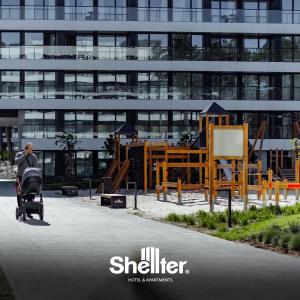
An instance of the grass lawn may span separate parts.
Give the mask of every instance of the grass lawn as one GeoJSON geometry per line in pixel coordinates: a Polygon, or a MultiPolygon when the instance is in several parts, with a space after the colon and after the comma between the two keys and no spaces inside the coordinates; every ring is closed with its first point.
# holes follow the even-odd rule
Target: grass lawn
{"type": "Polygon", "coordinates": [[[214,236],[233,241],[245,241],[253,245],[259,246],[263,245],[267,248],[282,250],[298,255],[300,255],[300,203],[295,204],[297,205],[282,207],[272,205],[262,208],[257,208],[253,205],[248,211],[232,211],[232,228],[227,228],[228,212],[223,212],[207,213],[209,212],[199,211],[193,214],[185,215],[178,215],[174,213],[169,214],[163,221],[171,222],[171,223],[197,230],[214,236]]]}
{"type": "Polygon", "coordinates": [[[277,225],[281,227],[282,228],[287,228],[290,223],[293,222],[300,222],[300,214],[296,214],[298,215],[285,216],[281,216],[263,221],[261,222],[251,224],[244,226],[237,226],[228,231],[216,230],[216,231],[212,233],[212,235],[225,239],[234,241],[239,240],[245,240],[255,234],[257,234],[269,228],[273,225],[277,225]]]}

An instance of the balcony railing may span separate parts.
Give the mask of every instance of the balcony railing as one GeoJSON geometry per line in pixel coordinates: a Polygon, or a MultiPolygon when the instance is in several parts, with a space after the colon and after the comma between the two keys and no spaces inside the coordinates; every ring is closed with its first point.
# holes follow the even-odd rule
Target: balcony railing
{"type": "Polygon", "coordinates": [[[202,9],[170,8],[126,7],[111,7],[73,6],[31,6],[0,6],[0,20],[59,20],[82,21],[133,21],[156,22],[204,22],[227,23],[269,23],[300,24],[300,11],[263,10],[241,9],[202,9]]]}
{"type": "MultiPolygon", "coordinates": [[[[280,100],[285,101],[280,95],[288,95],[293,92],[294,95],[300,95],[300,87],[294,87],[293,89],[286,87],[258,86],[253,85],[241,87],[233,86],[214,86],[210,87],[192,86],[168,86],[158,82],[155,84],[140,83],[142,84],[137,86],[122,84],[117,85],[109,83],[96,86],[92,84],[66,84],[64,87],[46,83],[44,85],[40,84],[27,84],[23,86],[5,83],[0,84],[0,98],[5,99],[9,98],[20,99],[50,99],[91,100],[96,99],[119,100],[271,100],[280,100]]],[[[295,100],[300,100],[297,96],[295,96],[295,100]]],[[[285,96],[285,100],[294,100],[289,99],[285,96]]]]}
{"type": "MultiPolygon", "coordinates": [[[[192,125],[189,126],[183,125],[178,126],[174,125],[169,126],[156,124],[154,122],[149,126],[145,126],[138,123],[136,125],[136,129],[138,130],[140,138],[157,139],[180,139],[185,133],[196,137],[198,130],[198,128],[192,125]]],[[[115,125],[107,125],[103,123],[105,127],[96,126],[96,131],[94,131],[94,124],[80,124],[66,125],[64,131],[68,133],[72,133],[76,138],[81,139],[106,138],[113,133],[116,127],[115,125]]],[[[63,132],[56,131],[55,124],[51,125],[39,124],[24,124],[22,127],[22,138],[27,139],[59,139],[63,132]]],[[[286,125],[277,125],[275,126],[266,126],[264,137],[266,139],[293,139],[293,133],[292,126],[286,125]]],[[[249,138],[253,139],[256,138],[259,126],[249,124],[249,138]]]]}
{"type": "Polygon", "coordinates": [[[140,60],[144,61],[151,60],[174,60],[178,61],[182,60],[191,61],[259,61],[264,62],[271,61],[300,61],[300,49],[276,49],[254,48],[246,48],[242,49],[234,48],[204,48],[200,47],[180,48],[158,46],[146,47],[121,47],[99,46],[0,46],[0,55],[1,59],[25,59],[29,60],[52,59],[79,60],[140,60]]]}

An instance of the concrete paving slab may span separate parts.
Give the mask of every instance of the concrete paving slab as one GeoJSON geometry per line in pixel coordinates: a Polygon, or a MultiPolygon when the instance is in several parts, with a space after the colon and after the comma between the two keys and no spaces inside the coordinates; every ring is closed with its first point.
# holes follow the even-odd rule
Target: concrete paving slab
{"type": "Polygon", "coordinates": [[[14,196],[0,197],[0,260],[18,299],[28,300],[59,299],[129,299],[133,300],[138,299],[215,299],[295,299],[299,297],[300,259],[254,248],[246,245],[226,241],[196,232],[132,215],[125,210],[115,210],[97,205],[95,201],[88,201],[84,198],[65,198],[45,197],[45,223],[41,225],[40,221],[23,222],[15,220],[15,212],[16,200],[14,196]],[[187,260],[190,274],[172,276],[173,282],[148,284],[127,282],[129,278],[138,276],[112,275],[109,270],[111,257],[116,255],[139,259],[141,248],[148,246],[159,247],[162,255],[169,260],[187,260]]]}

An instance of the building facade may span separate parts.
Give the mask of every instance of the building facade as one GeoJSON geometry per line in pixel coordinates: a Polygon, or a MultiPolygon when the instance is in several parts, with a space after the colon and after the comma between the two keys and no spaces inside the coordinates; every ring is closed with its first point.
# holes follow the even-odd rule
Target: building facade
{"type": "Polygon", "coordinates": [[[45,176],[64,176],[66,171],[65,165],[66,153],[57,146],[57,138],[63,133],[70,133],[79,140],[73,152],[74,164],[70,171],[74,176],[85,177],[101,175],[106,169],[109,156],[103,145],[108,135],[125,122],[135,125],[141,139],[161,139],[176,143],[183,134],[197,136],[199,112],[214,101],[230,112],[235,123],[249,122],[251,140],[255,139],[262,120],[266,121],[265,140],[263,144],[264,169],[270,166],[269,150],[282,149],[284,167],[289,168],[292,163],[292,139],[300,137],[295,124],[300,118],[300,0],[232,0],[228,1],[198,0],[0,0],[0,38],[1,44],[0,75],[0,145],[2,150],[8,147],[21,150],[27,141],[33,142],[45,176]]]}

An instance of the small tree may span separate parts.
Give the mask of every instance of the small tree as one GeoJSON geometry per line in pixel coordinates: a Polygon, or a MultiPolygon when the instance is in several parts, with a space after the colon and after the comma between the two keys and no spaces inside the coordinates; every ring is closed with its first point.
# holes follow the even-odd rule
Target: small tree
{"type": "Polygon", "coordinates": [[[72,134],[69,133],[65,134],[65,133],[60,136],[56,140],[55,144],[58,145],[61,150],[65,151],[66,155],[65,158],[65,171],[67,176],[71,176],[74,174],[75,170],[75,162],[74,164],[75,158],[75,154],[74,152],[76,145],[78,142],[77,138],[72,134]]]}

